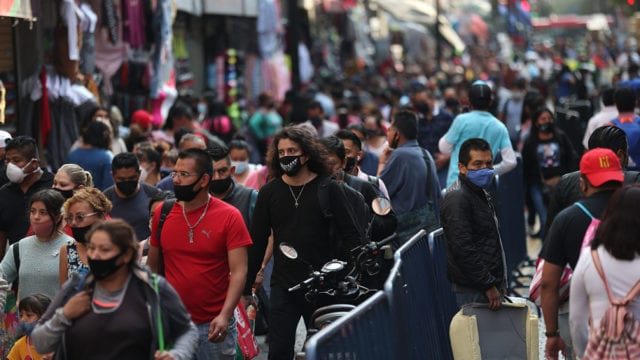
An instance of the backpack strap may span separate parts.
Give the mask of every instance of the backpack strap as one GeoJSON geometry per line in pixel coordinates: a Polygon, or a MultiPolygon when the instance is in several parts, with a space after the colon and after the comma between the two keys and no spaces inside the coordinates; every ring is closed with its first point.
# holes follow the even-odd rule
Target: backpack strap
{"type": "Polygon", "coordinates": [[[158,262],[158,274],[164,274],[164,261],[162,251],[161,239],[162,229],[168,215],[176,202],[175,197],[170,199],[166,199],[162,204],[160,216],[156,232],[158,240],[158,249],[159,253],[158,262]]]}
{"type": "Polygon", "coordinates": [[[575,205],[579,207],[586,215],[590,217],[591,221],[592,220],[596,219],[591,213],[584,205],[579,202],[575,202],[575,205]]]}
{"type": "Polygon", "coordinates": [[[160,301],[160,294],[158,284],[158,274],[151,274],[153,285],[154,290],[157,297],[157,310],[156,319],[157,323],[158,343],[158,350],[162,352],[165,350],[164,335],[163,325],[162,320],[162,313],[160,301]]]}
{"type": "Polygon", "coordinates": [[[609,325],[607,329],[607,337],[614,339],[619,339],[624,329],[624,318],[628,312],[626,308],[629,302],[630,302],[640,294],[640,280],[637,281],[623,299],[615,300],[609,286],[598,254],[596,249],[592,249],[591,253],[594,265],[604,284],[610,302],[613,307],[605,314],[609,319],[609,325]]]}

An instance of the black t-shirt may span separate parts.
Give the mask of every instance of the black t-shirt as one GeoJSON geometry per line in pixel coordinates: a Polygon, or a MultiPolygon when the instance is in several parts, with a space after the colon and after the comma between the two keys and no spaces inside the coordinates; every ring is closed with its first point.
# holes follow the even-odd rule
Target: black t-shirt
{"type": "MultiPolygon", "coordinates": [[[[328,219],[323,216],[318,197],[319,186],[321,177],[319,176],[303,186],[289,186],[278,178],[263,186],[259,192],[254,211],[251,229],[251,234],[254,245],[250,250],[249,274],[247,283],[251,284],[263,258],[268,238],[272,228],[274,235],[274,267],[271,280],[273,284],[290,287],[307,278],[309,274],[309,267],[304,262],[310,263],[318,271],[324,264],[335,256],[336,247],[329,235],[330,224],[328,219]],[[298,252],[298,260],[287,259],[279,250],[279,245],[282,241],[292,245],[298,252]],[[298,206],[296,209],[294,197],[298,197],[298,206]]],[[[351,220],[344,204],[346,200],[337,183],[332,181],[329,186],[330,204],[337,228],[343,235],[344,242],[352,243],[349,248],[357,246],[359,242],[358,230],[351,220]]]]}
{"type": "MultiPolygon", "coordinates": [[[[553,222],[550,229],[541,252],[541,257],[549,262],[563,267],[567,263],[574,269],[579,257],[582,243],[586,230],[591,222],[591,218],[581,209],[577,205],[572,205],[560,212],[553,222]]],[[[602,214],[606,207],[613,191],[603,191],[592,195],[590,197],[580,200],[580,203],[585,206],[590,213],[597,218],[601,218],[602,214]]]]}
{"type": "Polygon", "coordinates": [[[132,276],[121,304],[115,311],[108,313],[96,313],[92,310],[80,317],[74,320],[73,325],[67,329],[65,334],[67,355],[67,359],[73,360],[96,359],[119,359],[128,360],[147,359],[151,358],[151,350],[152,335],[147,305],[145,300],[144,283],[136,277],[132,276]]]}
{"type": "Polygon", "coordinates": [[[53,179],[54,175],[44,169],[41,178],[30,187],[24,194],[18,184],[8,183],[0,188],[0,231],[6,232],[10,245],[22,239],[26,234],[30,226],[28,213],[29,202],[32,195],[40,190],[52,187],[53,179]]]}

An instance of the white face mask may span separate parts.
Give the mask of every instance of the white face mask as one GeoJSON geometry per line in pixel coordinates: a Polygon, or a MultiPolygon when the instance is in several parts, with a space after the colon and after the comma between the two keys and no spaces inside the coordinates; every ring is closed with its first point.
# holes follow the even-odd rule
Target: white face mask
{"type": "Polygon", "coordinates": [[[140,167],[140,175],[139,180],[140,182],[144,182],[147,178],[148,176],[148,172],[144,167],[140,167]]]}
{"type": "Polygon", "coordinates": [[[11,183],[19,184],[23,182],[24,178],[38,170],[38,169],[28,173],[24,173],[24,169],[29,166],[34,159],[31,159],[22,169],[16,165],[12,163],[7,163],[6,173],[7,177],[11,183]]]}
{"type": "Polygon", "coordinates": [[[234,166],[235,168],[235,173],[238,174],[242,174],[248,169],[249,161],[231,161],[231,166],[234,166]]]}

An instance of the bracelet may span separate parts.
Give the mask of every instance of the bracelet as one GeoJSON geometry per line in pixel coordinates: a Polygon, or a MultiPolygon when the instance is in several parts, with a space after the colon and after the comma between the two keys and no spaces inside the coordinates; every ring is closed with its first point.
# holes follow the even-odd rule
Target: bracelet
{"type": "Polygon", "coordinates": [[[545,332],[545,335],[547,338],[552,337],[556,337],[560,336],[560,334],[558,330],[551,332],[545,332]]]}

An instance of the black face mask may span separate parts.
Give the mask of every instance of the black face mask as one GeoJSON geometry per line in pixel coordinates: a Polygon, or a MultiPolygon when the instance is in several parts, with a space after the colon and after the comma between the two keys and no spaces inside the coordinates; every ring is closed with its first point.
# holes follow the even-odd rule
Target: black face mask
{"type": "Polygon", "coordinates": [[[124,265],[124,263],[118,264],[117,263],[118,258],[123,254],[119,254],[109,259],[100,260],[88,259],[90,269],[96,280],[102,280],[115,273],[118,269],[124,265]]]}
{"type": "Polygon", "coordinates": [[[372,129],[365,129],[364,132],[365,137],[367,138],[371,138],[377,135],[377,131],[372,129]]]}
{"type": "Polygon", "coordinates": [[[209,185],[209,192],[215,194],[222,194],[226,192],[230,187],[232,183],[232,177],[227,177],[229,178],[212,180],[209,185]]]}
{"type": "Polygon", "coordinates": [[[190,184],[186,185],[174,185],[174,192],[175,196],[178,201],[183,201],[187,202],[193,200],[202,189],[193,190],[194,185],[200,180],[202,176],[200,176],[197,180],[190,184]]]}
{"type": "Polygon", "coordinates": [[[319,128],[323,123],[323,119],[319,117],[315,117],[310,119],[312,124],[315,128],[319,128]]]}
{"type": "Polygon", "coordinates": [[[138,185],[138,181],[136,180],[132,180],[134,181],[126,181],[116,182],[116,186],[119,191],[124,195],[128,197],[129,196],[133,195],[137,189],[138,185]]]}
{"type": "Polygon", "coordinates": [[[284,156],[279,158],[280,166],[286,175],[291,176],[295,176],[299,172],[302,167],[301,158],[302,154],[297,156],[284,156]]]}
{"type": "Polygon", "coordinates": [[[53,188],[53,190],[55,190],[59,192],[63,197],[64,199],[68,199],[72,197],[74,193],[73,190],[64,190],[56,188],[53,188]]]}
{"type": "Polygon", "coordinates": [[[344,167],[345,172],[350,173],[355,167],[357,162],[355,157],[348,157],[346,158],[346,162],[345,169],[344,167]]]}
{"type": "Polygon", "coordinates": [[[552,133],[554,130],[554,124],[552,123],[546,123],[539,126],[539,131],[543,133],[552,133]]]}
{"type": "Polygon", "coordinates": [[[86,235],[92,226],[90,225],[83,227],[71,227],[73,237],[77,242],[81,243],[85,243],[87,242],[86,235]]]}
{"type": "Polygon", "coordinates": [[[430,112],[430,108],[428,104],[424,103],[418,103],[414,105],[417,111],[423,114],[427,114],[430,112]]]}

